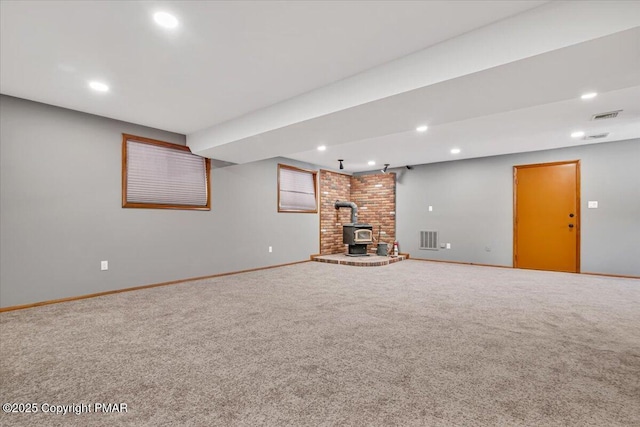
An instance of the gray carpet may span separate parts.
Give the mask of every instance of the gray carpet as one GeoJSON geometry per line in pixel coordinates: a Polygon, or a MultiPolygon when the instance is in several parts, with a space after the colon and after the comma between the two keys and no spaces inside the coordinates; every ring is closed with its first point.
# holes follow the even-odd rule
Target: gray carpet
{"type": "Polygon", "coordinates": [[[303,264],[0,314],[0,401],[56,404],[127,403],[127,413],[42,414],[0,414],[1,426],[59,425],[84,426],[216,426],[326,426],[341,425],[364,426],[392,425],[407,426],[640,426],[640,284],[639,280],[410,261],[384,267],[362,268],[309,262],[303,264]]]}

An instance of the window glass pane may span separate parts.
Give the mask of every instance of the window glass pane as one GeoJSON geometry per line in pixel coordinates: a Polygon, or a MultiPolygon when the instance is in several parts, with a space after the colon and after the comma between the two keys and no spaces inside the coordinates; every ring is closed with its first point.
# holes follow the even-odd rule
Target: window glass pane
{"type": "Polygon", "coordinates": [[[168,205],[200,207],[208,207],[208,178],[206,160],[187,151],[160,145],[128,139],[126,143],[126,192],[125,207],[130,204],[168,205]]]}
{"type": "Polygon", "coordinates": [[[317,210],[316,203],[314,172],[290,169],[281,165],[279,169],[279,198],[280,202],[279,209],[282,211],[311,211],[315,212],[317,210]]]}

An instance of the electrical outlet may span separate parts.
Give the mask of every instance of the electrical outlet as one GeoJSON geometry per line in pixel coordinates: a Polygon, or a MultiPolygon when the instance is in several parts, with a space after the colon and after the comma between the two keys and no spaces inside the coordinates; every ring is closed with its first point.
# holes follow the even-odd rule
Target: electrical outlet
{"type": "Polygon", "coordinates": [[[489,246],[485,246],[485,251],[487,252],[491,252],[491,247],[489,246]]]}
{"type": "Polygon", "coordinates": [[[106,261],[101,261],[101,271],[105,271],[108,270],[108,261],[104,260],[106,261]]]}
{"type": "Polygon", "coordinates": [[[451,249],[451,244],[450,243],[446,243],[446,249],[451,249]]]}
{"type": "Polygon", "coordinates": [[[270,254],[271,253],[273,252],[272,247],[273,246],[269,246],[268,250],[270,254]]]}
{"type": "Polygon", "coordinates": [[[429,205],[431,206],[428,206],[428,210],[429,212],[433,211],[433,206],[429,205]]]}

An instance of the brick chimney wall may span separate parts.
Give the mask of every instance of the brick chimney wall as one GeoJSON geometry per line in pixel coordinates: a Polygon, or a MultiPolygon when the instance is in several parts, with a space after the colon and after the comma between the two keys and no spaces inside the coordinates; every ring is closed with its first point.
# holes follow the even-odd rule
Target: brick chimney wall
{"type": "Polygon", "coordinates": [[[380,226],[382,233],[379,239],[383,242],[392,244],[395,240],[395,217],[396,196],[395,173],[383,174],[351,176],[351,201],[355,202],[358,207],[358,221],[364,223],[373,225],[374,244],[368,246],[369,253],[375,253],[377,246],[377,240],[380,226]]]}
{"type": "Polygon", "coordinates": [[[336,200],[345,201],[350,201],[350,176],[343,174],[324,170],[320,170],[320,254],[326,254],[345,253],[346,247],[342,241],[342,223],[350,223],[350,217],[351,213],[350,209],[343,208],[336,210],[334,206],[336,200]]]}
{"type": "MultiPolygon", "coordinates": [[[[351,222],[351,210],[347,208],[335,209],[334,204],[336,200],[355,202],[358,207],[358,222],[372,224],[374,237],[378,238],[378,227],[382,225],[381,241],[392,244],[395,239],[395,173],[357,176],[352,176],[320,169],[320,246],[321,254],[346,253],[346,246],[342,242],[342,225],[351,222]]],[[[369,252],[376,253],[377,241],[368,247],[369,252]]]]}

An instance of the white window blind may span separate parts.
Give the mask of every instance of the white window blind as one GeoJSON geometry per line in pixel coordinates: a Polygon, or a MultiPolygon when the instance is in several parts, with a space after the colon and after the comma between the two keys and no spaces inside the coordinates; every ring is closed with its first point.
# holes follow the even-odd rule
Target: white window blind
{"type": "Polygon", "coordinates": [[[132,204],[179,205],[198,207],[207,207],[208,201],[208,187],[206,162],[204,158],[194,155],[187,151],[133,140],[126,140],[126,202],[132,204]]]}
{"type": "Polygon", "coordinates": [[[279,169],[279,210],[284,211],[296,211],[317,212],[316,199],[316,190],[315,185],[314,172],[292,169],[281,166],[279,169]]]}

